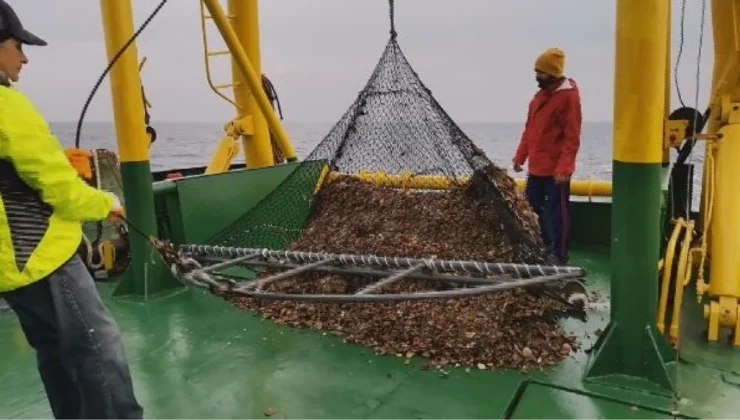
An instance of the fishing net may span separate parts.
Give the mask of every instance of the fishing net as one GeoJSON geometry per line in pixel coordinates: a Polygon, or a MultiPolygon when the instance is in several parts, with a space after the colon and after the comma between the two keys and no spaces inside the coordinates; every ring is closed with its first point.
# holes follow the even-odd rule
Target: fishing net
{"type": "MultiPolygon", "coordinates": [[[[468,258],[466,247],[474,253],[483,248],[470,245],[487,245],[499,260],[533,263],[549,263],[549,255],[540,239],[538,221],[506,171],[492,163],[441,107],[408,62],[396,40],[392,36],[367,83],[348,110],[307,158],[263,201],[209,242],[215,245],[279,249],[289,247],[302,237],[318,239],[330,235],[322,246],[313,246],[309,239],[298,241],[304,250],[335,252],[360,252],[360,245],[350,243],[372,234],[385,224],[395,225],[397,232],[413,236],[415,230],[442,230],[436,234],[466,231],[446,245],[453,248],[446,253],[468,258]],[[333,205],[332,218],[321,211],[333,205]]],[[[372,251],[421,257],[421,248],[395,243],[386,247],[379,245],[372,251]]],[[[479,255],[477,259],[492,260],[490,255],[479,255]]],[[[393,242],[393,237],[388,237],[379,243],[393,242]]],[[[435,242],[447,242],[442,237],[435,242]]]]}
{"type": "MultiPolygon", "coordinates": [[[[542,242],[537,218],[513,179],[501,168],[493,164],[442,108],[406,59],[392,25],[391,36],[367,83],[342,117],[305,160],[297,164],[279,186],[245,214],[205,244],[185,247],[196,255],[210,245],[211,257],[225,256],[228,249],[264,249],[296,252],[366,255],[371,263],[376,256],[476,261],[501,263],[552,264],[553,258],[542,242]]],[[[554,364],[578,345],[558,327],[557,319],[572,310],[567,301],[522,287],[502,292],[451,299],[340,303],[321,301],[265,299],[223,290],[217,292],[241,308],[258,311],[265,318],[296,327],[328,330],[348,341],[373,347],[376,351],[405,357],[424,356],[432,366],[470,366],[480,368],[526,368],[554,364]]],[[[308,271],[275,279],[275,263],[254,267],[258,282],[269,277],[274,280],[264,286],[262,293],[323,296],[356,294],[378,279],[368,275],[346,276],[333,271],[308,271]]],[[[449,282],[407,278],[389,285],[378,294],[449,290],[449,282]]],[[[508,277],[503,272],[485,279],[508,277]]]]}

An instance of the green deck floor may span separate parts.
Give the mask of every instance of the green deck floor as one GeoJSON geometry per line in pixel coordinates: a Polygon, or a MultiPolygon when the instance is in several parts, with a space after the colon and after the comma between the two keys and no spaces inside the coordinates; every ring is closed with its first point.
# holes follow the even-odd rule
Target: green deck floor
{"type": "MultiPolygon", "coordinates": [[[[275,409],[272,418],[598,418],[668,418],[673,405],[671,399],[602,386],[584,385],[581,381],[588,355],[584,351],[596,338],[596,332],[608,324],[608,305],[592,310],[587,324],[577,320],[565,321],[566,328],[578,333],[584,348],[554,368],[532,373],[451,370],[448,376],[418,369],[419,359],[408,365],[396,357],[374,355],[371,350],[345,344],[339,339],[319,332],[295,330],[264,321],[201,291],[191,290],[163,300],[139,304],[109,299],[110,285],[99,286],[122,329],[137,393],[147,418],[264,418],[266,408],[275,409]]],[[[687,360],[677,365],[682,396],[681,411],[689,417],[736,417],[740,409],[740,376],[718,368],[740,366],[740,354],[722,346],[706,347],[699,332],[691,332],[699,344],[688,345],[682,355],[687,360]]],[[[12,312],[0,316],[0,418],[47,418],[52,417],[35,367],[35,359],[12,312]]],[[[573,263],[587,268],[590,289],[608,290],[609,259],[606,252],[577,250],[573,263]]],[[[702,323],[686,321],[686,327],[700,331],[702,323]]]]}

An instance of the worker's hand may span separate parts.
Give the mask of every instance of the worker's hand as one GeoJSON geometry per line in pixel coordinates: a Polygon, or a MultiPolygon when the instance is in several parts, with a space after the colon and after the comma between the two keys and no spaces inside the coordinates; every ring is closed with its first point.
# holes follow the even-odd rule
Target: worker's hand
{"type": "Polygon", "coordinates": [[[111,192],[105,192],[110,196],[111,196],[113,200],[113,204],[109,213],[108,218],[113,219],[118,219],[124,215],[124,210],[121,203],[120,199],[116,195],[111,192]]]}
{"type": "Polygon", "coordinates": [[[513,170],[516,172],[520,172],[522,171],[522,167],[519,163],[515,162],[513,164],[513,170]]]}
{"type": "Polygon", "coordinates": [[[570,177],[569,175],[561,174],[555,174],[554,177],[555,183],[561,185],[570,183],[570,177]]]}

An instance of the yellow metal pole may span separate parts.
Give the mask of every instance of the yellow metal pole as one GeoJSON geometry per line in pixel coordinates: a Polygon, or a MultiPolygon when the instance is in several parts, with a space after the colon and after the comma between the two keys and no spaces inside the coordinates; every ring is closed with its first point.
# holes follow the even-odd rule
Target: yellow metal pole
{"type": "MultiPolygon", "coordinates": [[[[148,235],[156,237],[157,233],[149,156],[150,139],[146,132],[144,116],[144,102],[142,97],[136,43],[132,42],[113,66],[110,73],[110,82],[122,181],[124,194],[126,215],[131,224],[148,235]]],[[[114,292],[115,295],[129,294],[144,296],[171,288],[181,287],[180,283],[173,279],[169,268],[160,261],[152,259],[152,251],[146,238],[133,234],[129,236],[131,262],[126,273],[114,292]]],[[[134,35],[132,4],[131,0],[100,0],[107,55],[110,61],[118,52],[134,35]]]]}
{"type": "MultiPolygon", "coordinates": [[[[672,73],[671,68],[671,58],[672,54],[671,41],[671,33],[672,27],[670,18],[667,25],[667,35],[666,39],[667,45],[666,52],[665,85],[664,83],[665,97],[665,119],[667,120],[671,111],[671,77],[672,73]]],[[[664,148],[662,158],[663,165],[666,166],[670,164],[670,146],[664,148]]],[[[672,11],[670,2],[668,8],[668,15],[671,16],[672,11]]]]}
{"type": "MultiPolygon", "coordinates": [[[[146,127],[144,117],[144,105],[141,93],[141,83],[138,68],[138,54],[136,44],[132,43],[120,57],[110,71],[110,84],[113,100],[113,109],[120,162],[137,161],[148,161],[150,140],[146,132],[146,127]]],[[[100,0],[102,14],[107,56],[109,61],[131,37],[134,32],[131,0],[100,0]]]]}
{"type": "MultiPolygon", "coordinates": [[[[273,165],[274,158],[270,140],[270,134],[266,119],[260,110],[256,99],[249,87],[242,80],[240,66],[235,55],[232,59],[232,72],[234,96],[237,105],[238,119],[249,118],[251,122],[251,130],[242,136],[245,157],[248,167],[273,165]]],[[[261,75],[261,61],[258,4],[258,0],[228,0],[228,7],[229,15],[238,40],[243,48],[255,74],[261,75]]]]}
{"type": "MultiPolygon", "coordinates": [[[[713,182],[715,188],[711,205],[711,220],[709,228],[710,280],[708,289],[711,300],[705,307],[705,318],[709,320],[708,341],[719,341],[719,329],[724,327],[740,331],[740,197],[736,187],[740,181],[740,131],[740,103],[738,73],[739,71],[737,57],[740,51],[740,1],[713,0],[712,5],[712,18],[715,49],[715,65],[713,77],[713,117],[709,127],[710,133],[718,132],[722,136],[714,145],[714,179],[708,176],[708,182],[713,182]]],[[[740,333],[734,339],[734,346],[740,346],[740,333]]]]}
{"type": "Polygon", "coordinates": [[[586,374],[587,380],[631,387],[643,380],[652,381],[651,388],[657,385],[667,395],[676,388],[665,365],[673,356],[669,344],[656,328],[656,310],[658,306],[658,275],[655,264],[660,258],[661,213],[661,191],[665,102],[665,79],[670,0],[619,0],[616,4],[616,43],[614,101],[611,291],[610,323],[596,345],[591,363],[586,374]]]}

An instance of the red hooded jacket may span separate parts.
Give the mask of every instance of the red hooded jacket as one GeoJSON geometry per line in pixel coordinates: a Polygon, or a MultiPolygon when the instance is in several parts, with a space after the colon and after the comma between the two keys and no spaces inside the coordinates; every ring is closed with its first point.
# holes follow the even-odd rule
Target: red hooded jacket
{"type": "Polygon", "coordinates": [[[575,161],[580,142],[582,120],[579,90],[574,80],[570,79],[566,79],[539,91],[530,102],[527,121],[513,162],[522,166],[529,158],[529,174],[543,176],[564,175],[571,176],[575,170],[575,161]]]}

